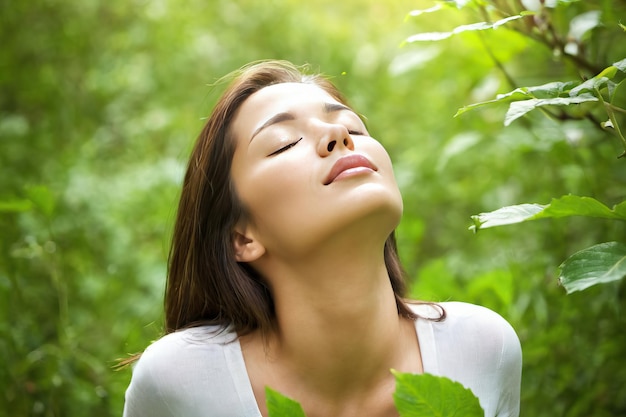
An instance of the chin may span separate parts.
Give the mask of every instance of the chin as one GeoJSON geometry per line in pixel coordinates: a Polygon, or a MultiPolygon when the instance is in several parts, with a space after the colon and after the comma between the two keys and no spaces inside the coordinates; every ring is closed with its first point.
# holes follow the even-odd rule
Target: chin
{"type": "Polygon", "coordinates": [[[400,192],[398,188],[383,186],[379,184],[364,184],[355,188],[353,192],[346,193],[349,205],[358,211],[362,211],[365,216],[368,212],[377,213],[381,215],[386,214],[393,218],[397,218],[397,222],[399,222],[403,211],[403,202],[400,192]]]}
{"type": "Polygon", "coordinates": [[[336,226],[340,230],[342,225],[347,228],[354,228],[368,231],[367,235],[374,239],[378,236],[384,241],[388,236],[399,225],[403,211],[403,206],[401,197],[399,193],[380,192],[378,193],[362,193],[350,199],[349,203],[341,210],[342,215],[338,216],[336,226]]]}

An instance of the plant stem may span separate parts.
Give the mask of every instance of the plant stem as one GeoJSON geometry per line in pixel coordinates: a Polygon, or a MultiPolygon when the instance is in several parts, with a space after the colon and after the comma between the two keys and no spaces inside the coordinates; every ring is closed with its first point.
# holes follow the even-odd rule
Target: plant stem
{"type": "Polygon", "coordinates": [[[620,107],[614,105],[610,103],[605,103],[605,107],[606,106],[612,110],[617,112],[626,114],[626,109],[624,109],[620,107]]]}
{"type": "Polygon", "coordinates": [[[622,133],[616,118],[614,110],[612,105],[606,103],[598,88],[595,88],[596,95],[604,106],[610,121],[611,121],[615,133],[621,140],[624,147],[624,152],[617,157],[619,158],[626,157],[626,139],[622,133]]]}

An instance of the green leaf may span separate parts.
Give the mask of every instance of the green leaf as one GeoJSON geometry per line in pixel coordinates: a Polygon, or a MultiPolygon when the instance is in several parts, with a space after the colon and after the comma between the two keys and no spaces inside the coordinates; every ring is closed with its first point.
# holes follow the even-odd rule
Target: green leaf
{"type": "Polygon", "coordinates": [[[595,245],[574,254],[559,266],[559,280],[568,293],[583,290],[594,285],[616,281],[626,277],[626,245],[619,242],[608,242],[595,245]]]}
{"type": "Polygon", "coordinates": [[[596,90],[602,89],[607,85],[609,81],[615,74],[617,72],[615,67],[611,66],[602,71],[600,75],[589,79],[572,89],[571,89],[569,93],[570,97],[581,96],[585,94],[592,93],[596,90]]]}
{"type": "Polygon", "coordinates": [[[394,393],[394,402],[401,417],[449,417],[453,416],[474,417],[484,417],[484,412],[480,405],[478,398],[468,389],[461,384],[444,377],[440,377],[428,374],[418,374],[402,373],[391,370],[396,379],[396,389],[394,393]]]}
{"type": "Polygon", "coordinates": [[[537,86],[525,87],[525,90],[532,94],[536,98],[556,98],[570,90],[578,84],[578,83],[574,81],[565,82],[556,81],[537,86]]]}
{"type": "Polygon", "coordinates": [[[503,102],[508,102],[516,100],[524,100],[529,98],[529,94],[524,88],[518,88],[508,93],[497,95],[496,99],[483,102],[476,103],[465,106],[458,110],[454,117],[456,117],[466,112],[482,106],[503,102]]]}
{"type": "Polygon", "coordinates": [[[537,86],[523,87],[517,88],[507,93],[497,94],[496,99],[472,104],[459,109],[454,116],[455,117],[475,108],[498,103],[527,100],[533,98],[556,98],[570,90],[579,83],[570,80],[569,82],[552,82],[537,86]]]}
{"type": "Polygon", "coordinates": [[[518,223],[525,221],[531,218],[542,211],[546,206],[535,204],[521,204],[518,205],[503,207],[494,211],[471,216],[474,223],[470,228],[470,230],[476,231],[482,229],[518,223]]]}
{"type": "Polygon", "coordinates": [[[576,216],[582,216],[611,219],[626,220],[626,200],[610,209],[600,202],[592,198],[571,195],[567,195],[557,199],[552,199],[551,203],[547,205],[531,204],[524,204],[504,207],[489,213],[481,213],[471,217],[474,223],[469,229],[475,231],[481,229],[518,223],[526,221],[547,218],[558,218],[576,216]]]}
{"type": "Polygon", "coordinates": [[[611,79],[617,74],[618,69],[616,66],[612,65],[601,71],[596,77],[593,78],[600,78],[605,77],[611,79]]]}
{"type": "Polygon", "coordinates": [[[626,72],[626,59],[624,59],[614,63],[610,66],[604,69],[598,74],[582,83],[576,87],[571,89],[569,93],[570,96],[576,96],[587,92],[591,92],[605,88],[610,82],[617,75],[618,71],[626,72]]]}
{"type": "Polygon", "coordinates": [[[584,197],[572,195],[567,195],[557,199],[553,199],[543,212],[535,216],[537,218],[557,218],[575,216],[581,216],[601,218],[626,220],[626,202],[623,202],[611,209],[602,203],[590,197],[584,197]]]}
{"type": "Polygon", "coordinates": [[[270,417],[306,417],[301,405],[296,401],[287,397],[266,386],[265,390],[268,413],[270,417]]]}
{"type": "Polygon", "coordinates": [[[578,96],[562,98],[564,97],[545,99],[532,99],[512,102],[505,116],[505,120],[504,125],[506,126],[510,125],[513,121],[521,117],[531,111],[539,107],[551,105],[563,106],[593,101],[598,101],[598,98],[590,94],[583,94],[578,96]]]}
{"type": "Polygon", "coordinates": [[[620,203],[613,208],[614,213],[622,218],[626,219],[626,201],[625,201],[621,203],[620,203]]]}
{"type": "Polygon", "coordinates": [[[622,72],[626,72],[626,58],[624,59],[623,59],[612,64],[614,65],[611,65],[615,67],[622,72]]]}

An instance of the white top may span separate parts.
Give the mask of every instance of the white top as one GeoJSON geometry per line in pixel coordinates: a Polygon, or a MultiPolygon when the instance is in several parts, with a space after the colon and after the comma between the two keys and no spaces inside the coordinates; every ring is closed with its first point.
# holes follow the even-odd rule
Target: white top
{"type": "MultiPolygon", "coordinates": [[[[202,326],[170,333],[148,347],[134,367],[131,382],[126,392],[124,417],[261,417],[246,369],[239,341],[232,329],[221,329],[216,326],[202,326]]],[[[520,342],[513,328],[498,314],[484,307],[458,302],[439,303],[446,310],[447,318],[440,323],[422,319],[416,320],[416,328],[421,351],[424,372],[449,378],[459,382],[471,390],[478,397],[487,417],[500,416],[519,416],[519,407],[522,359],[520,342]]],[[[437,317],[439,312],[429,305],[411,306],[421,317],[437,317]]]]}

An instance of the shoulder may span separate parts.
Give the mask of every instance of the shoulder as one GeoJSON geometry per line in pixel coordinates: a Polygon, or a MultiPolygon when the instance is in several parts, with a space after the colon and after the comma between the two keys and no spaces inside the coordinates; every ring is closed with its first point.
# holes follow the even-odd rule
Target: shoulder
{"type": "Polygon", "coordinates": [[[478,305],[462,302],[445,302],[440,304],[446,312],[446,319],[450,325],[457,326],[470,326],[475,330],[487,331],[496,329],[503,330],[509,329],[513,331],[511,326],[501,315],[486,307],[478,305]]]}
{"type": "Polygon", "coordinates": [[[229,353],[237,339],[236,334],[227,329],[210,326],[204,326],[182,330],[168,334],[151,344],[143,353],[133,368],[131,382],[126,393],[125,416],[163,416],[178,415],[185,410],[186,404],[195,403],[202,392],[211,392],[215,385],[228,382],[223,380],[231,374],[229,370],[233,355],[229,353]]]}
{"type": "Polygon", "coordinates": [[[435,331],[439,330],[443,338],[463,341],[463,347],[492,360],[499,357],[503,361],[521,362],[521,348],[518,336],[512,326],[501,315],[490,309],[482,306],[460,302],[446,302],[441,304],[447,315],[443,322],[434,324],[435,331]]]}
{"type": "Polygon", "coordinates": [[[145,373],[158,377],[173,377],[184,371],[193,370],[198,359],[206,361],[213,366],[219,366],[224,356],[224,350],[228,348],[229,344],[237,340],[236,334],[227,329],[214,326],[203,326],[177,331],[166,335],[151,344],[143,353],[133,370],[133,375],[140,376],[145,373]]]}
{"type": "MultiPolygon", "coordinates": [[[[425,364],[437,374],[448,377],[461,383],[472,390],[479,398],[486,416],[518,416],[521,375],[522,357],[520,341],[512,326],[499,314],[485,307],[461,302],[444,302],[436,305],[445,310],[445,319],[440,321],[417,320],[430,331],[422,333],[425,337],[424,344],[432,349],[432,353],[429,357],[434,363],[425,364]]],[[[422,317],[438,317],[436,308],[430,305],[417,305],[415,311],[422,317]]]]}
{"type": "Polygon", "coordinates": [[[444,302],[432,304],[418,304],[413,306],[413,310],[421,317],[427,319],[436,319],[440,317],[443,310],[445,317],[443,320],[431,322],[436,333],[453,334],[457,337],[461,335],[465,335],[480,342],[485,340],[492,341],[496,338],[501,338],[514,341],[519,343],[519,340],[513,328],[501,315],[490,309],[482,306],[463,302],[444,302]]]}

